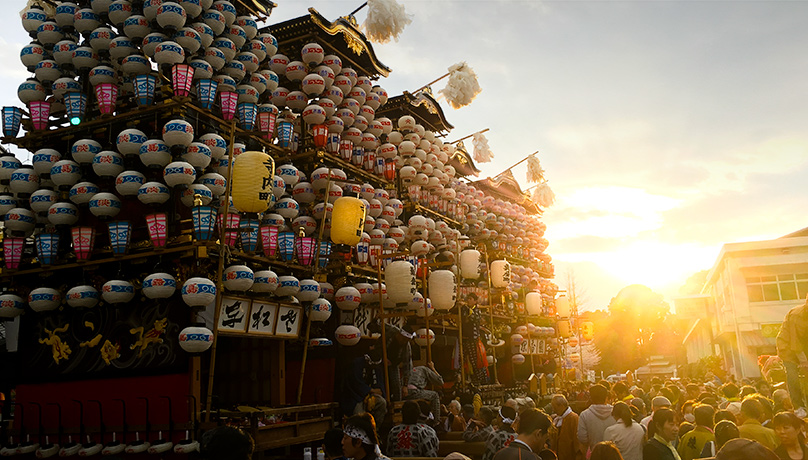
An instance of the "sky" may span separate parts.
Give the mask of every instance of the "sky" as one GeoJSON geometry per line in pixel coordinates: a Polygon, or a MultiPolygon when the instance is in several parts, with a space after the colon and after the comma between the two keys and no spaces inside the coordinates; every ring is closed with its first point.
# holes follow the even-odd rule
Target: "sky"
{"type": "MultiPolygon", "coordinates": [[[[558,284],[563,288],[573,276],[584,309],[604,308],[623,286],[642,283],[671,299],[692,273],[712,267],[723,243],[775,238],[808,226],[803,214],[807,196],[803,178],[808,174],[808,61],[807,1],[616,1],[400,0],[413,20],[395,42],[373,46],[379,59],[394,71],[380,83],[392,95],[415,90],[446,72],[449,66],[464,60],[476,71],[483,91],[471,105],[454,111],[443,101],[446,117],[455,127],[447,141],[485,129],[495,160],[481,166],[483,177],[497,174],[536,150],[558,201],[543,214],[558,284]]],[[[19,60],[19,49],[29,41],[16,14],[26,3],[22,0],[4,0],[0,24],[0,105],[20,104],[14,90],[29,75],[19,60]]],[[[278,0],[269,23],[305,15],[310,5],[331,20],[348,13],[362,1],[323,0],[301,1],[278,0]]],[[[513,169],[523,188],[528,188],[524,166],[513,169]]],[[[365,10],[355,16],[364,22],[365,10]]],[[[436,93],[444,83],[432,86],[436,93]]]]}

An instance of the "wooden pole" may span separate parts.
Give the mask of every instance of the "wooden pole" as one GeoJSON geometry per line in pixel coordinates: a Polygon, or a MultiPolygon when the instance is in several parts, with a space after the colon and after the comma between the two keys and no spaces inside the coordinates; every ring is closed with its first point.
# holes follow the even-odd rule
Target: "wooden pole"
{"type": "Polygon", "coordinates": [[[381,257],[377,259],[377,272],[379,292],[379,300],[382,349],[382,360],[386,399],[389,404],[392,399],[390,392],[389,379],[389,371],[388,366],[385,324],[386,325],[384,314],[384,297],[382,288],[381,257]]]}
{"type": "Polygon", "coordinates": [[[448,144],[455,144],[472,137],[477,134],[481,134],[489,131],[491,129],[489,128],[485,128],[485,129],[463,137],[454,141],[448,142],[448,144]]]}
{"type": "Polygon", "coordinates": [[[424,299],[425,316],[425,323],[427,338],[427,364],[432,361],[432,356],[431,341],[429,335],[430,328],[429,321],[429,310],[427,309],[428,295],[427,273],[428,271],[428,261],[425,257],[423,258],[424,264],[422,287],[424,299]]]}
{"type": "MultiPolygon", "coordinates": [[[[457,305],[458,311],[457,315],[458,321],[458,340],[460,363],[461,389],[465,390],[466,385],[464,353],[463,344],[463,324],[462,305],[459,301],[460,295],[460,280],[463,274],[459,274],[457,283],[456,284],[456,298],[459,300],[457,305]]],[[[455,235],[456,250],[455,253],[456,260],[455,261],[458,267],[460,266],[460,254],[459,239],[457,235],[455,235]]],[[[459,268],[458,271],[460,273],[459,268]]]]}
{"type": "Polygon", "coordinates": [[[451,74],[448,72],[443,75],[414,91],[413,94],[418,92],[447,77],[451,74]]]}
{"type": "Polygon", "coordinates": [[[539,151],[537,151],[533,153],[529,155],[528,155],[519,161],[508,168],[507,168],[501,172],[494,176],[495,177],[500,175],[512,169],[522,163],[526,161],[532,156],[539,153],[539,151]]]}
{"type": "Polygon", "coordinates": [[[364,3],[350,13],[348,16],[352,16],[357,13],[361,10],[366,6],[368,5],[368,2],[364,2],[364,3]]]}
{"type": "MultiPolygon", "coordinates": [[[[493,344],[495,339],[494,310],[494,306],[491,285],[490,265],[486,246],[481,246],[484,250],[486,261],[488,284],[488,294],[489,312],[491,328],[491,343],[493,344]]],[[[497,373],[497,367],[496,348],[492,345],[491,345],[493,360],[493,374],[495,383],[499,384],[497,373]]]]}
{"type": "Polygon", "coordinates": [[[301,365],[300,375],[298,388],[296,401],[297,405],[301,405],[303,391],[305,368],[307,360],[311,327],[312,322],[310,316],[309,317],[308,322],[306,330],[304,346],[303,355],[301,365]]]}
{"type": "Polygon", "coordinates": [[[205,405],[204,422],[209,420],[212,402],[213,389],[217,351],[218,337],[218,327],[220,319],[224,288],[222,278],[224,268],[226,244],[225,241],[225,235],[228,222],[229,203],[232,190],[233,156],[233,151],[235,139],[236,125],[236,120],[232,119],[230,126],[230,133],[228,147],[228,152],[227,185],[224,197],[223,219],[219,237],[219,257],[215,282],[217,286],[214,317],[213,328],[213,339],[211,351],[207,392],[205,405]]]}

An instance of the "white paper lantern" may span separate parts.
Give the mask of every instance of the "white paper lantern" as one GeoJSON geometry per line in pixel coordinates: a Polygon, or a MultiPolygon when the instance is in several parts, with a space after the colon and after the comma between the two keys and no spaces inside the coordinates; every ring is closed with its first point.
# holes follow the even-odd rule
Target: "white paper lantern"
{"type": "Polygon", "coordinates": [[[562,318],[569,317],[571,312],[570,307],[569,301],[567,297],[563,295],[555,299],[556,315],[562,318]]]}
{"type": "Polygon", "coordinates": [[[334,301],[335,294],[335,290],[332,284],[327,282],[320,282],[320,293],[321,297],[332,302],[334,301]]]}
{"type": "Polygon", "coordinates": [[[136,196],[140,188],[145,182],[145,177],[141,172],[131,170],[122,172],[116,177],[115,184],[115,188],[118,193],[123,196],[136,196]]]}
{"type": "Polygon", "coordinates": [[[222,278],[225,288],[231,291],[246,291],[251,288],[254,282],[254,274],[252,270],[245,265],[232,265],[225,269],[222,278]]]}
{"type": "Polygon", "coordinates": [[[166,202],[170,197],[170,193],[169,189],[166,185],[159,182],[147,182],[140,187],[138,191],[138,200],[145,204],[160,204],[166,202]]]}
{"type": "Polygon", "coordinates": [[[96,306],[99,301],[99,293],[94,287],[87,285],[80,285],[82,286],[77,286],[69,290],[66,295],[67,304],[72,307],[77,308],[81,307],[86,308],[90,308],[96,306]]]}
{"type": "Polygon", "coordinates": [[[48,210],[48,221],[54,225],[64,225],[68,226],[73,225],[78,221],[78,208],[71,203],[63,202],[52,204],[48,210]]]}
{"type": "Polygon", "coordinates": [[[528,314],[532,316],[536,316],[541,315],[543,302],[541,294],[537,292],[528,292],[525,297],[525,303],[528,314]]]}
{"type": "Polygon", "coordinates": [[[259,292],[270,293],[275,292],[279,284],[278,276],[272,270],[262,270],[254,273],[254,283],[251,290],[255,292],[259,292]]]}
{"type": "Polygon", "coordinates": [[[358,289],[352,286],[344,286],[336,291],[335,300],[337,306],[340,310],[349,311],[356,310],[359,306],[361,302],[361,295],[358,289]]]}
{"type": "MultiPolygon", "coordinates": [[[[421,296],[420,302],[416,310],[416,315],[422,318],[431,316],[435,310],[430,298],[424,299],[421,296]]],[[[414,296],[413,300],[414,302],[418,296],[414,296]]]]}
{"type": "Polygon", "coordinates": [[[519,365],[523,364],[526,360],[525,356],[520,353],[521,354],[518,354],[512,355],[512,363],[518,365],[519,365]]]}
{"type": "Polygon", "coordinates": [[[120,199],[115,194],[103,192],[93,195],[89,202],[89,209],[92,214],[98,217],[107,218],[117,216],[122,207],[120,199]]]}
{"type": "Polygon", "coordinates": [[[415,343],[422,347],[426,347],[429,343],[430,344],[434,343],[435,339],[435,333],[431,329],[421,328],[416,331],[414,339],[415,343]]]}
{"type": "Polygon", "coordinates": [[[430,274],[428,283],[429,287],[429,296],[432,301],[434,308],[438,310],[449,310],[454,307],[456,300],[456,282],[454,273],[448,270],[436,270],[430,274]]]}
{"type": "Polygon", "coordinates": [[[23,313],[25,303],[23,299],[15,294],[6,293],[1,295],[0,296],[0,318],[13,318],[18,316],[23,313]]]}
{"type": "Polygon", "coordinates": [[[28,296],[28,303],[32,310],[36,312],[41,312],[55,310],[60,306],[62,297],[59,291],[53,288],[41,287],[31,290],[28,296]]]}
{"type": "MultiPolygon", "coordinates": [[[[363,304],[369,304],[374,302],[374,294],[372,285],[369,283],[358,283],[353,286],[359,291],[361,298],[363,304]]],[[[379,300],[375,297],[377,302],[379,300]]]]}
{"type": "Polygon", "coordinates": [[[146,167],[153,168],[162,168],[170,163],[172,158],[169,145],[158,139],[150,139],[141,144],[139,155],[141,161],[146,167]]]}
{"type": "Polygon", "coordinates": [[[310,321],[325,321],[329,319],[332,312],[332,308],[331,304],[327,300],[322,298],[318,298],[313,301],[311,306],[308,311],[310,321]]]}
{"type": "Polygon", "coordinates": [[[104,301],[110,304],[118,304],[127,303],[133,299],[135,295],[135,288],[130,282],[123,280],[110,280],[103,285],[101,291],[101,295],[104,301]]]}
{"type": "Polygon", "coordinates": [[[36,224],[36,216],[31,210],[24,208],[13,208],[4,215],[4,223],[6,229],[22,233],[27,233],[33,230],[36,224]]]}
{"type": "Polygon", "coordinates": [[[193,142],[194,132],[193,126],[187,121],[180,119],[175,119],[168,122],[163,126],[162,133],[162,140],[170,147],[179,146],[186,147],[193,142]]]}
{"type": "Polygon", "coordinates": [[[58,194],[50,189],[40,189],[31,194],[29,201],[31,210],[38,213],[46,213],[50,207],[58,201],[58,194]]]}
{"type": "Polygon", "coordinates": [[[281,276],[277,279],[279,280],[279,284],[274,293],[275,296],[282,297],[291,296],[297,293],[300,289],[300,281],[296,277],[292,276],[281,276]]]}
{"type": "Polygon", "coordinates": [[[179,335],[179,343],[183,350],[189,353],[201,353],[207,350],[212,346],[213,340],[213,332],[206,328],[201,326],[193,326],[182,329],[179,335]]]}
{"type": "Polygon", "coordinates": [[[107,150],[100,152],[93,157],[92,168],[96,175],[102,178],[106,178],[115,177],[124,170],[124,166],[123,157],[116,152],[107,150]]]}
{"type": "Polygon", "coordinates": [[[298,292],[293,295],[298,299],[303,302],[310,302],[320,297],[320,287],[319,282],[312,279],[303,279],[305,280],[300,280],[299,285],[300,288],[298,292]]]}
{"type": "Polygon", "coordinates": [[[510,284],[511,276],[511,271],[510,264],[505,260],[496,260],[491,263],[491,277],[492,287],[501,289],[506,288],[510,284]]]}
{"type": "Polygon", "coordinates": [[[480,278],[480,268],[481,256],[480,252],[474,249],[466,249],[460,253],[460,264],[461,274],[464,279],[471,279],[475,280],[480,278]]]}
{"type": "Polygon", "coordinates": [[[182,300],[190,307],[201,307],[209,305],[215,300],[217,291],[215,283],[210,279],[202,277],[194,277],[187,280],[183,285],[181,289],[182,300]]]}
{"type": "Polygon", "coordinates": [[[142,292],[147,298],[152,299],[168,298],[173,295],[177,287],[176,279],[172,276],[166,273],[155,273],[148,276],[142,281],[142,292]]]}
{"type": "Polygon", "coordinates": [[[353,346],[359,343],[361,336],[361,331],[356,327],[352,325],[340,325],[335,331],[335,338],[337,342],[344,346],[353,346]]]}
{"type": "Polygon", "coordinates": [[[510,339],[513,346],[517,346],[523,343],[524,339],[523,335],[518,333],[514,333],[516,334],[511,335],[510,339]]]}
{"type": "Polygon", "coordinates": [[[165,182],[169,187],[173,187],[181,185],[188,185],[194,182],[196,178],[196,171],[192,165],[183,161],[175,161],[166,166],[163,171],[163,175],[165,182]]]}

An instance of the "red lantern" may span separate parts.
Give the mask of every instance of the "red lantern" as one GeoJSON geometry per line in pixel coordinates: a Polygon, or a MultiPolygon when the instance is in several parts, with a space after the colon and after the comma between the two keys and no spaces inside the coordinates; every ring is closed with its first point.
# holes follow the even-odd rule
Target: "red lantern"
{"type": "Polygon", "coordinates": [[[114,111],[118,95],[118,88],[116,84],[110,83],[101,83],[95,86],[95,92],[100,111],[102,114],[111,115],[114,111]]]}
{"type": "Polygon", "coordinates": [[[225,91],[220,91],[220,101],[223,119],[228,121],[233,119],[235,116],[237,106],[238,96],[237,92],[225,91]]]}
{"type": "Polygon", "coordinates": [[[218,219],[219,219],[220,235],[224,235],[226,245],[234,248],[239,235],[239,230],[241,218],[240,214],[232,212],[228,213],[225,226],[225,214],[219,214],[218,219]]]}
{"type": "Polygon", "coordinates": [[[386,163],[385,161],[384,177],[389,181],[393,181],[395,179],[396,171],[396,165],[395,161],[387,161],[386,163]]]}
{"type": "Polygon", "coordinates": [[[350,161],[351,157],[353,153],[353,142],[349,140],[341,140],[340,144],[339,153],[341,158],[346,161],[350,161]]]}
{"type": "Polygon", "coordinates": [[[46,130],[48,127],[48,121],[50,113],[51,103],[44,101],[29,101],[29,110],[32,122],[35,130],[46,130]]]}
{"type": "Polygon", "coordinates": [[[167,215],[164,213],[154,213],[146,216],[147,229],[151,240],[154,247],[159,248],[166,246],[167,234],[167,215]]]}
{"type": "Polygon", "coordinates": [[[20,265],[25,241],[25,238],[13,237],[5,237],[3,241],[3,246],[5,267],[9,269],[18,269],[20,265]]]}
{"type": "Polygon", "coordinates": [[[259,230],[263,251],[266,257],[274,257],[277,250],[279,227],[268,225],[262,225],[259,230]]]}
{"type": "Polygon", "coordinates": [[[172,68],[171,72],[172,74],[172,85],[175,96],[186,97],[190,95],[190,89],[193,82],[194,68],[187,64],[175,64],[172,68]]]}
{"type": "Polygon", "coordinates": [[[74,252],[79,261],[88,260],[93,250],[95,235],[95,228],[87,226],[71,227],[73,247],[74,252]]]}
{"type": "Polygon", "coordinates": [[[316,246],[316,240],[312,237],[300,236],[296,238],[295,245],[295,250],[297,257],[299,263],[304,266],[308,266],[311,265],[314,258],[316,246]]]}
{"type": "Polygon", "coordinates": [[[268,104],[262,104],[258,109],[258,116],[259,130],[262,132],[265,139],[271,140],[274,133],[277,118],[278,110],[274,105],[268,104]]]}
{"type": "Polygon", "coordinates": [[[328,129],[326,125],[323,124],[313,125],[312,129],[314,144],[317,148],[324,148],[328,141],[328,129]]]}

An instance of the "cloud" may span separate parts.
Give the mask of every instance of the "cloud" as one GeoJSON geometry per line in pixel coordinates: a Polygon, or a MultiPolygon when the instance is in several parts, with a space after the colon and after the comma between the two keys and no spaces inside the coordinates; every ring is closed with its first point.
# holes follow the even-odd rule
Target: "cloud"
{"type": "Polygon", "coordinates": [[[617,250],[626,241],[622,238],[609,238],[592,235],[578,236],[580,237],[562,239],[551,241],[551,252],[562,254],[583,253],[587,253],[613,251],[617,250]]]}

